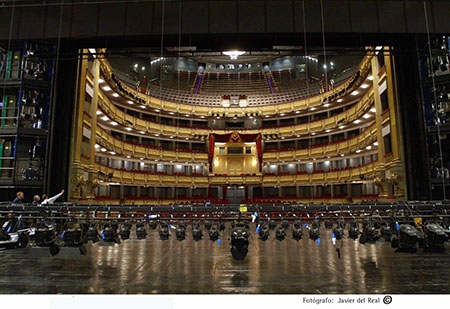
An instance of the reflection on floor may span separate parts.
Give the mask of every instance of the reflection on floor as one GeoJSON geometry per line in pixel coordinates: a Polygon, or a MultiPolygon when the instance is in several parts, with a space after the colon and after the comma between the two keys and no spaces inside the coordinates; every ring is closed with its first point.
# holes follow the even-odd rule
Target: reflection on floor
{"type": "Polygon", "coordinates": [[[449,294],[450,260],[450,249],[447,243],[444,253],[425,252],[419,248],[416,253],[396,252],[389,242],[380,241],[363,245],[348,237],[347,230],[340,252],[340,259],[331,239],[331,231],[322,227],[320,243],[309,239],[306,232],[298,242],[292,238],[292,226],[286,230],[286,238],[280,241],[275,238],[275,231],[271,230],[269,239],[265,241],[259,240],[253,224],[248,255],[240,262],[231,257],[227,231],[221,232],[220,239],[214,242],[207,237],[195,242],[189,226],[184,241],[177,240],[174,231],[168,240],[161,241],[157,230],[148,229],[147,239],[138,240],[135,234],[120,244],[91,243],[87,244],[87,255],[82,256],[77,248],[62,248],[60,254],[52,257],[47,248],[26,248],[0,251],[0,293],[5,294],[240,294],[410,294],[419,292],[425,294],[449,294]]]}

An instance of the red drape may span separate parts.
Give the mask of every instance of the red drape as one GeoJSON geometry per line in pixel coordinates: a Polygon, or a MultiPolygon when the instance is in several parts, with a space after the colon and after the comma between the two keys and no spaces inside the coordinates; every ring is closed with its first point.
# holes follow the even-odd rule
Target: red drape
{"type": "Polygon", "coordinates": [[[211,134],[209,140],[209,154],[208,152],[209,158],[208,157],[209,163],[209,172],[212,172],[213,170],[212,162],[214,155],[214,138],[213,134],[211,134]]]}

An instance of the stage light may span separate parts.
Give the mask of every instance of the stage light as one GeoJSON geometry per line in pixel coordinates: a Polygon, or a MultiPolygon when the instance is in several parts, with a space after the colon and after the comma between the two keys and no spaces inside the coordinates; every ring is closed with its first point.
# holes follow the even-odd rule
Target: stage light
{"type": "Polygon", "coordinates": [[[303,231],[302,224],[300,220],[298,220],[294,222],[293,227],[292,235],[293,239],[297,241],[301,240],[303,235],[303,231]]]}
{"type": "Polygon", "coordinates": [[[168,240],[170,236],[169,230],[169,226],[165,222],[161,222],[160,225],[159,235],[161,240],[168,240]]]}
{"type": "Polygon", "coordinates": [[[284,227],[281,224],[277,227],[276,232],[276,239],[281,242],[282,241],[285,239],[285,235],[286,236],[284,227]]]}
{"type": "Polygon", "coordinates": [[[145,228],[145,224],[142,222],[137,222],[136,225],[136,235],[137,239],[145,239],[147,236],[147,232],[145,228]]]}
{"type": "Polygon", "coordinates": [[[203,236],[203,232],[202,232],[200,223],[198,221],[194,221],[192,225],[192,234],[194,241],[198,241],[202,239],[203,236]]]}
{"type": "Polygon", "coordinates": [[[256,232],[257,233],[259,234],[259,239],[265,241],[269,238],[270,234],[269,229],[269,227],[267,223],[263,223],[263,224],[258,225],[256,232]]]}
{"type": "Polygon", "coordinates": [[[410,224],[400,224],[396,223],[398,234],[392,239],[391,244],[391,248],[397,248],[397,251],[402,252],[417,252],[417,244],[421,238],[419,232],[416,227],[410,224]]]}
{"type": "Polygon", "coordinates": [[[131,228],[131,223],[127,222],[125,222],[125,223],[121,225],[119,234],[122,240],[126,240],[130,238],[131,228]]]}
{"type": "MultiPolygon", "coordinates": [[[[210,240],[214,242],[218,240],[220,235],[219,229],[218,229],[216,225],[211,225],[211,227],[209,229],[209,236],[210,240]]],[[[206,223],[205,226],[206,228],[206,223]]]]}
{"type": "Polygon", "coordinates": [[[230,233],[230,244],[231,246],[230,251],[232,255],[235,260],[243,260],[246,256],[248,252],[249,238],[249,233],[250,233],[248,224],[244,221],[239,220],[231,226],[230,233]]]}
{"type": "Polygon", "coordinates": [[[445,242],[449,241],[449,236],[444,228],[440,224],[433,222],[426,222],[423,227],[424,233],[424,243],[423,241],[424,250],[434,252],[441,252],[445,251],[445,242]]]}
{"type": "Polygon", "coordinates": [[[106,242],[113,242],[119,244],[121,243],[121,241],[119,237],[117,232],[118,228],[118,226],[117,222],[110,222],[112,223],[107,223],[103,226],[103,230],[101,234],[101,238],[106,242]]]}

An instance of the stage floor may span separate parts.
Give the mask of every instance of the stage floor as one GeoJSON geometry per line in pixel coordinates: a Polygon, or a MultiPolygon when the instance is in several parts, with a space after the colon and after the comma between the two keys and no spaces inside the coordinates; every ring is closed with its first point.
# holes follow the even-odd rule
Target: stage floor
{"type": "Polygon", "coordinates": [[[52,257],[47,248],[26,248],[0,251],[0,294],[7,294],[417,294],[450,294],[450,248],[447,243],[444,253],[426,253],[420,247],[416,253],[397,252],[388,242],[381,241],[365,245],[346,237],[343,241],[340,259],[331,240],[332,231],[322,228],[320,245],[309,239],[306,228],[303,239],[296,241],[291,238],[292,229],[288,229],[286,239],[280,242],[274,238],[275,231],[271,229],[271,237],[266,241],[259,240],[252,224],[249,252],[244,261],[236,261],[231,256],[227,231],[222,232],[220,243],[210,241],[207,233],[198,243],[193,240],[189,225],[185,241],[178,241],[173,232],[169,240],[161,241],[157,230],[148,230],[147,240],[137,240],[133,229],[130,239],[115,245],[107,245],[100,243],[87,245],[87,256],[80,255],[78,248],[62,248],[59,255],[52,257]]]}

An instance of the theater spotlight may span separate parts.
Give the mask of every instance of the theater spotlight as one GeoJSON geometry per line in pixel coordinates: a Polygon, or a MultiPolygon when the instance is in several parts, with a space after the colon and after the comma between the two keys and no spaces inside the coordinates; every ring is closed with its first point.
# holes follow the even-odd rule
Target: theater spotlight
{"type": "Polygon", "coordinates": [[[85,243],[91,241],[94,243],[98,242],[101,239],[98,231],[96,223],[93,223],[93,222],[88,225],[87,230],[85,233],[84,240],[85,243]]]}
{"type": "Polygon", "coordinates": [[[339,224],[333,229],[334,238],[335,236],[336,240],[340,240],[343,239],[344,235],[344,229],[342,224],[341,223],[337,223],[339,224]]]}
{"type": "Polygon", "coordinates": [[[230,233],[230,244],[231,246],[230,251],[232,255],[235,260],[243,260],[246,256],[248,252],[249,238],[249,228],[248,224],[244,221],[239,221],[235,223],[231,226],[230,233]]]}
{"type": "Polygon", "coordinates": [[[393,232],[391,227],[389,223],[390,222],[384,222],[381,227],[380,230],[381,237],[384,238],[385,241],[389,241],[390,242],[392,240],[393,232]]]}
{"type": "Polygon", "coordinates": [[[397,251],[402,252],[413,252],[413,253],[417,252],[417,245],[421,237],[419,232],[416,227],[410,224],[400,224],[396,223],[397,235],[392,239],[391,244],[391,248],[397,248],[397,251]]]}
{"type": "Polygon", "coordinates": [[[63,246],[72,247],[78,247],[81,255],[85,255],[87,254],[87,250],[84,243],[83,238],[83,231],[81,225],[77,223],[73,222],[66,222],[64,225],[64,229],[61,235],[61,239],[63,240],[63,246]]]}
{"type": "Polygon", "coordinates": [[[314,220],[311,225],[312,226],[308,226],[309,232],[309,238],[314,241],[315,241],[320,238],[320,226],[317,220],[314,220]]]}
{"type": "Polygon", "coordinates": [[[192,224],[192,234],[194,241],[197,241],[201,240],[203,236],[203,232],[202,232],[200,223],[198,221],[194,221],[192,224]]]}
{"type": "Polygon", "coordinates": [[[303,233],[302,224],[300,220],[298,220],[294,222],[293,227],[292,236],[294,240],[298,241],[302,239],[303,233]]]}
{"type": "Polygon", "coordinates": [[[113,242],[119,244],[121,243],[121,241],[119,237],[117,232],[118,228],[118,224],[115,222],[111,222],[113,223],[107,223],[103,226],[103,230],[101,234],[101,238],[106,242],[113,242]]]}
{"type": "Polygon", "coordinates": [[[149,221],[148,224],[150,229],[156,229],[156,228],[158,224],[159,217],[160,216],[156,215],[153,214],[148,216],[149,221]]]}
{"type": "Polygon", "coordinates": [[[169,227],[166,222],[161,222],[160,225],[159,235],[161,240],[168,240],[170,236],[169,229],[169,227]]]}
{"type": "Polygon", "coordinates": [[[432,252],[441,252],[445,251],[445,242],[449,241],[449,236],[444,228],[439,224],[435,222],[426,222],[423,227],[424,233],[424,237],[423,244],[424,250],[432,252]]]}
{"type": "MultiPolygon", "coordinates": [[[[211,225],[211,227],[209,229],[209,236],[210,240],[214,242],[218,240],[220,235],[219,229],[218,229],[217,225],[213,224],[215,225],[211,225]]],[[[206,225],[205,226],[206,228],[206,225]]]]}
{"type": "Polygon", "coordinates": [[[276,239],[281,242],[282,241],[284,240],[286,235],[285,230],[282,224],[281,224],[277,227],[276,232],[276,239]]]}
{"type": "Polygon", "coordinates": [[[363,230],[361,236],[360,235],[359,241],[361,244],[365,244],[367,242],[372,243],[376,242],[379,238],[376,228],[373,223],[370,217],[369,219],[363,222],[363,230]]]}
{"type": "Polygon", "coordinates": [[[179,222],[175,228],[175,231],[176,237],[178,241],[181,241],[185,240],[186,236],[186,225],[182,222],[179,222]]]}
{"type": "Polygon", "coordinates": [[[52,224],[45,222],[39,222],[34,229],[34,235],[32,239],[35,245],[41,247],[49,247],[50,252],[52,256],[57,255],[60,251],[60,246],[56,242],[56,238],[57,232],[55,228],[52,224]]]}
{"type": "Polygon", "coordinates": [[[137,239],[141,240],[142,239],[146,239],[147,235],[147,232],[145,228],[145,224],[142,222],[137,222],[136,225],[136,233],[137,239]]]}
{"type": "Polygon", "coordinates": [[[131,223],[129,222],[125,222],[125,223],[121,225],[119,234],[121,239],[124,240],[126,240],[130,238],[131,228],[131,223]]]}
{"type": "Polygon", "coordinates": [[[354,219],[350,222],[349,229],[349,237],[354,240],[356,240],[359,236],[361,233],[358,222],[357,223],[356,219],[354,219]]]}
{"type": "Polygon", "coordinates": [[[258,224],[257,231],[256,231],[259,235],[259,239],[265,241],[269,238],[270,234],[269,229],[269,227],[267,223],[263,223],[259,225],[258,224]]]}

